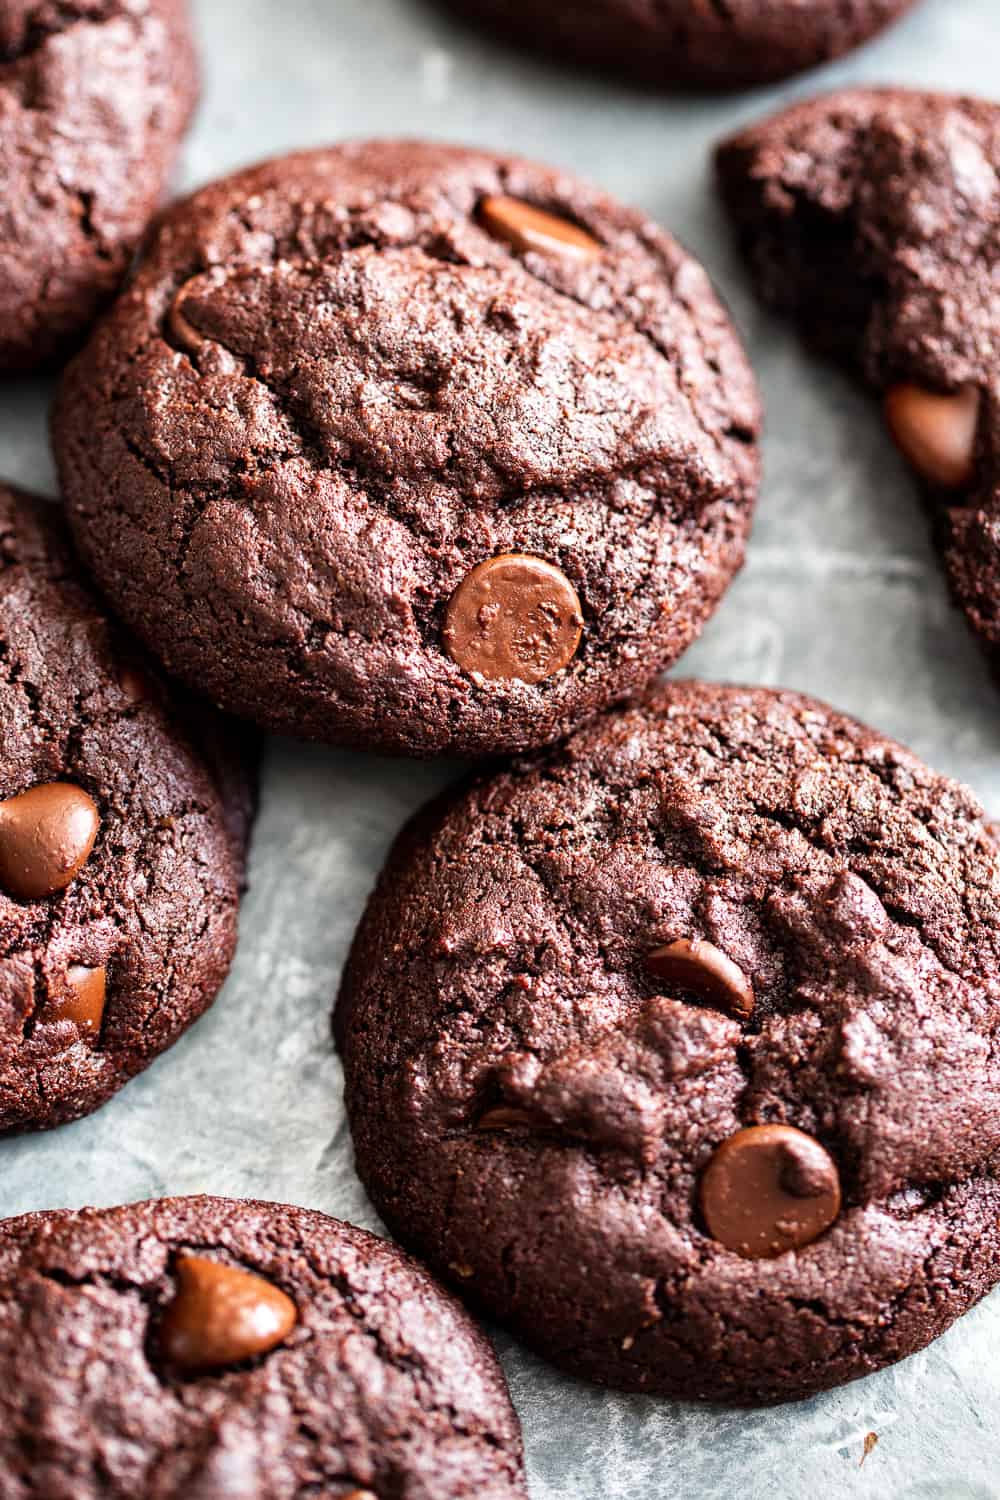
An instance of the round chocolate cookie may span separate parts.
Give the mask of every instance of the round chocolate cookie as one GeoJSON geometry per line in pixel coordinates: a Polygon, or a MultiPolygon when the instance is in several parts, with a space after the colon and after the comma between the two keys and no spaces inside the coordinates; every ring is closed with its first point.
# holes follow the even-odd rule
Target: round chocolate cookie
{"type": "Polygon", "coordinates": [[[883,397],[887,426],[922,486],[952,592],[997,671],[1000,667],[1000,314],[997,282],[1000,272],[1000,105],[965,98],[891,90],[839,92],[800,104],[726,141],[717,152],[720,184],[763,300],[793,317],[813,345],[850,365],[883,397]]]}
{"type": "Polygon", "coordinates": [[[76,539],[112,601],[171,671],[222,705],[273,729],[404,753],[493,753],[548,742],[648,678],[690,644],[741,563],[757,484],[758,397],[742,349],[703,271],[663,231],[571,177],[530,163],[437,145],[370,143],[286,157],[209,186],[165,216],[131,285],[66,376],[54,421],[58,461],[76,539]]]}
{"type": "Polygon", "coordinates": [[[6,1500],[138,1500],[442,1500],[525,1500],[521,1435],[500,1368],[489,1344],[458,1304],[406,1255],[382,1240],[317,1212],[276,1204],[193,1196],[107,1209],[34,1214],[0,1223],[0,1488],[6,1500]]]}
{"type": "Polygon", "coordinates": [[[56,508],[0,487],[0,1086],[0,1131],[50,1126],[92,1111],[175,1040],[212,1001],[227,972],[235,944],[238,900],[253,804],[253,781],[231,736],[201,710],[172,701],[137,651],[113,626],[80,577],[56,508]]]}
{"type": "Polygon", "coordinates": [[[822,704],[791,693],[677,682],[592,723],[555,751],[479,781],[430,807],[401,835],[360,926],[343,982],[335,1021],[359,1172],[388,1226],[471,1300],[568,1371],[628,1389],[747,1403],[800,1397],[873,1370],[927,1344],[1000,1278],[1000,853],[971,793],[928,770],[906,750],[822,704]]]}
{"type": "Polygon", "coordinates": [[[3,214],[0,223],[0,371],[26,370],[52,361],[74,344],[121,282],[139,238],[156,206],[196,97],[196,67],[184,0],[0,0],[0,180],[3,184],[3,214]]]}
{"type": "Polygon", "coordinates": [[[563,60],[571,59],[654,86],[730,89],[776,80],[840,56],[860,45],[909,9],[914,0],[723,0],[565,0],[445,0],[451,10],[486,23],[507,39],[563,60]]]}

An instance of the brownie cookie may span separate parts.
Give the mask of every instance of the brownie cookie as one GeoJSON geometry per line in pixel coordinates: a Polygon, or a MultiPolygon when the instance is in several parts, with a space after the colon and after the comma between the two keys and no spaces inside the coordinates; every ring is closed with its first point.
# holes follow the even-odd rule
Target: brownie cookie
{"type": "Polygon", "coordinates": [[[996,669],[1000,669],[1000,382],[996,354],[1000,341],[1000,106],[972,99],[890,90],[841,92],[801,104],[725,142],[717,153],[720,183],[762,298],[796,320],[814,346],[854,367],[884,399],[887,426],[922,486],[952,592],[996,669]]]}
{"type": "Polygon", "coordinates": [[[317,1212],[276,1204],[196,1197],[153,1201],[107,1210],[31,1214],[0,1226],[0,1492],[13,1500],[257,1500],[525,1500],[520,1431],[495,1354],[465,1313],[418,1265],[387,1242],[317,1212]]]}
{"type": "Polygon", "coordinates": [[[139,238],[157,204],[196,96],[196,67],[184,0],[0,0],[0,181],[4,182],[0,235],[0,371],[26,370],[52,361],[74,344],[121,282],[139,238]]]}
{"type": "Polygon", "coordinates": [[[560,748],[438,801],[401,835],[357,933],[335,1017],[359,1172],[386,1223],[469,1299],[567,1370],[627,1389],[746,1403],[800,1397],[872,1371],[927,1344],[1000,1278],[1000,854],[971,795],[883,737],[821,704],[792,693],[677,682],[590,724],[560,748]]]}
{"type": "Polygon", "coordinates": [[[690,644],[741,563],[757,484],[758,397],[741,347],[701,268],[658,228],[564,173],[487,153],[408,143],[370,143],[286,157],[209,186],[163,219],[134,280],[66,376],[54,421],[58,460],[76,539],[112,601],[172,672],[223,705],[271,729],[402,753],[493,753],[546,742],[648,678],[690,644]]]}
{"type": "Polygon", "coordinates": [[[185,702],[175,706],[136,649],[118,633],[79,576],[57,509],[0,487],[0,1016],[0,1131],[47,1127],[91,1112],[174,1041],[212,1001],[227,972],[235,944],[238,896],[252,811],[253,783],[236,746],[185,702]]]}
{"type": "Polygon", "coordinates": [[[909,9],[914,0],[724,0],[554,0],[539,5],[536,0],[445,0],[453,11],[485,22],[509,40],[548,53],[559,60],[572,59],[654,86],[730,89],[776,80],[840,56],[860,45],[909,9]]]}

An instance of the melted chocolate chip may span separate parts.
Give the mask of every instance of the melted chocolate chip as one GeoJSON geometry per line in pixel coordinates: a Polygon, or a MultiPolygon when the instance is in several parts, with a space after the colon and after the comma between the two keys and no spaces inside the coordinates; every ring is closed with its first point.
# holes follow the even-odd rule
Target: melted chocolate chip
{"type": "Polygon", "coordinates": [[[753,989],[742,970],[721,950],[703,939],[680,939],[655,949],[646,957],[646,969],[656,979],[692,992],[699,998],[744,1018],[751,1016],[755,1001],[753,989]]]}
{"type": "Polygon", "coordinates": [[[16,899],[30,901],[44,899],[65,888],[79,873],[92,851],[100,824],[99,814],[93,799],[80,788],[69,783],[56,782],[37,786],[0,804],[0,888],[16,899]]]}
{"type": "Polygon", "coordinates": [[[448,605],[443,632],[444,650],[463,670],[489,680],[519,680],[533,685],[567,666],[579,647],[583,624],[580,601],[572,584],[558,568],[543,559],[519,554],[508,554],[490,558],[473,568],[456,589],[448,605]]]}
{"type": "Polygon", "coordinates": [[[85,1036],[95,1036],[99,1033],[104,1011],[106,996],[106,969],[102,967],[88,967],[81,965],[74,965],[68,968],[65,977],[65,988],[62,993],[51,999],[44,1019],[54,1021],[70,1020],[85,1036]]]}
{"type": "Polygon", "coordinates": [[[837,1166],[823,1146],[807,1134],[784,1124],[747,1127],[720,1144],[706,1169],[701,1186],[701,1206],[710,1234],[725,1247],[748,1259],[770,1258],[812,1243],[831,1226],[840,1212],[841,1194],[837,1166]]]}
{"type": "Polygon", "coordinates": [[[519,199],[503,196],[491,196],[483,200],[479,209],[480,220],[491,235],[506,242],[520,253],[532,251],[547,255],[569,256],[582,260],[593,259],[601,254],[603,248],[595,239],[572,222],[537,208],[519,199]]]}
{"type": "Polygon", "coordinates": [[[184,1255],[177,1260],[178,1292],[164,1314],[161,1330],[161,1346],[169,1362],[187,1370],[206,1370],[234,1364],[271,1351],[285,1340],[297,1321],[297,1310],[291,1299],[276,1286],[256,1274],[200,1256],[184,1255]]]}
{"type": "Polygon", "coordinates": [[[975,471],[974,454],[980,404],[979,392],[971,386],[947,396],[911,384],[898,384],[887,392],[885,403],[886,419],[895,442],[907,460],[928,483],[949,490],[965,488],[972,483],[975,471]]]}

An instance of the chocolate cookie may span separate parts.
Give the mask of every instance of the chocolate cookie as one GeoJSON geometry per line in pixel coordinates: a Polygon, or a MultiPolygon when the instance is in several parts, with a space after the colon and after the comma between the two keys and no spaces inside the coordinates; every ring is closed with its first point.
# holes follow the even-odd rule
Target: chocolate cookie
{"type": "Polygon", "coordinates": [[[814,346],[854,367],[884,399],[887,425],[923,488],[951,588],[995,668],[1000,668],[1000,381],[995,354],[1000,343],[1000,185],[1000,106],[974,100],[893,90],[841,92],[798,105],[725,142],[717,153],[720,183],[762,298],[795,319],[814,346]]]}
{"type": "Polygon", "coordinates": [[[372,142],[284,158],[207,187],[165,217],[132,284],[66,376],[54,421],[58,461],[78,543],[114,603],[170,670],[221,704],[272,729],[390,751],[491,753],[549,741],[650,676],[692,641],[741,562],[757,483],[758,397],[740,345],[702,270],[661,230],[569,176],[521,161],[440,146],[372,142]]]}
{"type": "Polygon", "coordinates": [[[0,371],[25,370],[53,361],[76,342],[124,276],[138,239],[155,209],[196,97],[196,67],[184,0],[0,0],[0,179],[3,183],[3,213],[0,222],[0,371]]]}
{"type": "Polygon", "coordinates": [[[508,39],[552,55],[619,72],[636,81],[657,86],[728,89],[776,80],[832,59],[856,48],[909,9],[914,0],[723,0],[554,0],[445,0],[453,11],[485,22],[508,39]]]}
{"type": "Polygon", "coordinates": [[[6,1500],[40,1496],[92,1500],[425,1500],[525,1500],[521,1436],[494,1351],[462,1310],[416,1263],[382,1240],[317,1212],[275,1204],[196,1197],[160,1200],[113,1209],[32,1214],[0,1225],[0,1488],[6,1500]]]}
{"type": "Polygon", "coordinates": [[[582,729],[560,749],[477,783],[426,810],[401,836],[356,935],[335,1018],[359,1173],[394,1233],[481,1307],[568,1371],[628,1389],[747,1403],[799,1397],[871,1371],[927,1344],[1000,1278],[1000,854],[972,796],[887,739],[819,703],[791,693],[676,683],[582,729]]]}
{"type": "Polygon", "coordinates": [[[252,783],[235,746],[187,704],[174,705],[137,651],[114,627],[81,579],[55,508],[0,487],[0,1016],[0,1130],[47,1127],[92,1111],[173,1042],[212,1001],[228,970],[236,938],[238,894],[252,809],[252,783]]]}

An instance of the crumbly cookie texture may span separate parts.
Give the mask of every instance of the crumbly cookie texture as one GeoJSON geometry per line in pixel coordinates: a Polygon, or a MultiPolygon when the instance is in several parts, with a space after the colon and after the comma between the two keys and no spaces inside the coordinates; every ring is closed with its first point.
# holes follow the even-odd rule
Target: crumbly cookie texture
{"type": "Polygon", "coordinates": [[[401,835],[359,927],[335,1012],[358,1168],[384,1221],[472,1302],[568,1371],[628,1389],[746,1403],[801,1397],[874,1370],[927,1344],[1000,1279],[1000,855],[973,796],[882,736],[818,702],[792,693],[677,682],[591,723],[554,751],[477,781],[426,809],[401,835]]]}
{"type": "Polygon", "coordinates": [[[24,370],[51,363],[71,349],[121,282],[139,238],[158,203],[197,94],[197,72],[185,0],[0,0],[0,179],[3,183],[3,220],[0,229],[0,371],[24,370]]]}
{"type": "Polygon", "coordinates": [[[165,216],[132,283],[64,379],[53,430],[69,516],[81,549],[117,608],[172,671],[223,705],[272,729],[393,751],[491,753],[547,742],[650,677],[691,643],[742,561],[758,477],[758,396],[740,344],[702,269],[663,231],[567,174],[491,153],[386,141],[286,157],[207,187],[165,216]]]}
{"type": "Polygon", "coordinates": [[[237,741],[213,715],[172,698],[84,582],[56,508],[0,486],[0,1014],[0,1131],[51,1126],[92,1111],[175,1040],[212,1001],[228,970],[235,943],[238,900],[254,803],[254,783],[237,741]]]}
{"type": "Polygon", "coordinates": [[[995,667],[1000,666],[1000,385],[995,352],[1000,344],[1000,181],[1000,106],[980,100],[892,89],[838,92],[792,107],[721,144],[717,160],[720,185],[761,297],[793,319],[816,348],[848,363],[884,398],[887,427],[922,485],[952,592],[995,667]]]}
{"type": "Polygon", "coordinates": [[[550,54],[561,63],[569,59],[617,72],[646,85],[729,89],[776,80],[832,59],[856,48],[908,10],[914,0],[726,0],[692,4],[690,0],[548,0],[541,6],[534,0],[446,0],[452,11],[485,22],[507,39],[550,54]]]}
{"type": "Polygon", "coordinates": [[[383,1240],[319,1213],[277,1204],[197,1197],[154,1201],[114,1209],[32,1214],[0,1224],[0,1462],[6,1500],[58,1494],[82,1500],[219,1500],[220,1496],[277,1500],[526,1500],[520,1431],[495,1354],[460,1306],[413,1261],[383,1240]]]}

